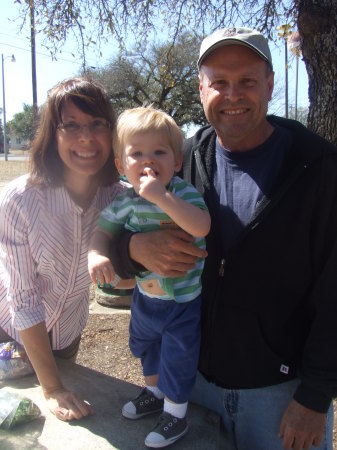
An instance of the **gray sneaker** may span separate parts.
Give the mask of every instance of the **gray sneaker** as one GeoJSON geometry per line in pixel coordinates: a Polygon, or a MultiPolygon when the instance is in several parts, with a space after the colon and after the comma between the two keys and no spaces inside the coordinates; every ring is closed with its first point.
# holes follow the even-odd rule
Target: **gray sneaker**
{"type": "Polygon", "coordinates": [[[172,444],[182,437],[186,434],[188,430],[188,426],[185,418],[177,418],[166,412],[163,412],[160,417],[158,422],[154,429],[149,433],[145,440],[145,446],[152,448],[160,448],[168,446],[172,444]]]}
{"type": "Polygon", "coordinates": [[[130,401],[123,406],[122,410],[122,414],[125,418],[132,419],[138,419],[144,416],[162,411],[163,407],[164,399],[159,399],[152,393],[145,388],[144,388],[138,396],[134,400],[130,401]]]}

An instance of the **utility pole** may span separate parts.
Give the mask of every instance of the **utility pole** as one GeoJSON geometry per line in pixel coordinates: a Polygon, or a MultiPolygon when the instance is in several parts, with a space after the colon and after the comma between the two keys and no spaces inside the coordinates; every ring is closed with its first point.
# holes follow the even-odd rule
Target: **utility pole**
{"type": "Polygon", "coordinates": [[[29,0],[30,16],[31,40],[31,52],[32,74],[32,82],[33,104],[33,123],[34,127],[36,126],[38,117],[37,89],[36,65],[36,56],[35,33],[35,15],[34,0],[29,0]]]}
{"type": "Polygon", "coordinates": [[[11,58],[11,62],[16,62],[14,54],[10,55],[12,56],[4,56],[2,53],[1,57],[2,67],[2,81],[3,101],[3,132],[4,144],[3,142],[4,147],[4,151],[5,161],[8,161],[8,149],[7,142],[6,123],[6,108],[5,87],[5,78],[4,63],[5,59],[10,58],[11,58]]]}
{"type": "Polygon", "coordinates": [[[8,159],[7,152],[8,154],[7,143],[6,124],[6,115],[5,96],[5,87],[4,68],[4,61],[5,59],[3,54],[1,55],[2,65],[2,82],[3,102],[3,140],[4,138],[3,144],[5,160],[6,162],[8,159]]]}

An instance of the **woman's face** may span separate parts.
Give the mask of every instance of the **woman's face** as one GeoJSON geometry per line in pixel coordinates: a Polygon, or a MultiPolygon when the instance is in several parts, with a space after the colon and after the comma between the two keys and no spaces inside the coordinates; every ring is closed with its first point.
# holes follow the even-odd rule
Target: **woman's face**
{"type": "Polygon", "coordinates": [[[71,100],[67,100],[63,106],[61,114],[62,122],[59,126],[56,132],[56,137],[58,152],[64,166],[64,174],[65,180],[70,180],[75,181],[74,178],[78,180],[90,177],[95,177],[105,165],[112,151],[112,143],[111,130],[105,119],[101,117],[94,117],[81,111],[71,100]]]}

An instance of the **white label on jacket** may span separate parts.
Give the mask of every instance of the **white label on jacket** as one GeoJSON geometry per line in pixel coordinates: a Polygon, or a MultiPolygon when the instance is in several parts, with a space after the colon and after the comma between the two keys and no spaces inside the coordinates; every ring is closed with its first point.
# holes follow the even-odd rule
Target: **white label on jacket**
{"type": "Polygon", "coordinates": [[[289,367],[283,364],[282,364],[280,368],[280,372],[286,374],[290,373],[289,372],[289,367]]]}

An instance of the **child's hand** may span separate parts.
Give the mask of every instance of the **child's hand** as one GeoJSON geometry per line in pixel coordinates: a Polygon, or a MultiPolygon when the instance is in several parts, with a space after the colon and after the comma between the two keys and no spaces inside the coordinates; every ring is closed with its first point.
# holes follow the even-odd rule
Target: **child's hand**
{"type": "Polygon", "coordinates": [[[151,168],[147,167],[143,171],[148,175],[144,175],[140,178],[139,195],[151,202],[157,204],[160,198],[166,194],[166,188],[157,177],[154,171],[151,168]]]}
{"type": "Polygon", "coordinates": [[[97,278],[101,284],[108,283],[112,284],[116,284],[115,282],[115,278],[120,278],[116,274],[110,260],[106,257],[94,251],[90,251],[88,255],[88,268],[91,280],[94,284],[98,285],[97,278]]]}

